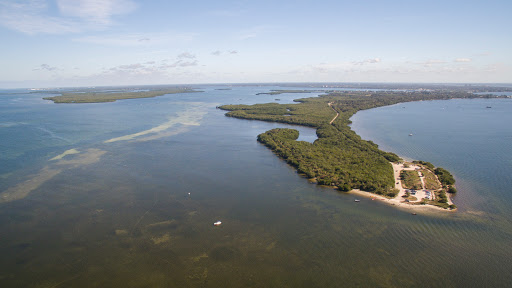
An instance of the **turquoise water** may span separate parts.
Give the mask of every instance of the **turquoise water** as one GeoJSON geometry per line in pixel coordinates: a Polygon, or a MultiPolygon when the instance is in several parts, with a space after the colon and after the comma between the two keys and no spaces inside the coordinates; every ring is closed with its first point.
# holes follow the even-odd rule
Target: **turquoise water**
{"type": "MultiPolygon", "coordinates": [[[[506,125],[487,127],[487,112],[506,124],[512,113],[510,103],[502,100],[461,100],[410,103],[365,111],[355,114],[353,128],[363,136],[406,157],[426,160],[449,169],[456,175],[460,192],[455,201],[461,208],[459,212],[434,215],[420,214],[416,216],[368,199],[355,204],[353,196],[310,184],[255,140],[259,133],[285,125],[228,118],[216,106],[223,104],[247,104],[271,102],[290,103],[297,97],[309,97],[317,94],[254,95],[277,87],[234,87],[230,90],[215,90],[218,86],[200,87],[203,93],[169,95],[155,98],[127,100],[98,104],[55,104],[40,99],[45,95],[21,90],[0,91],[0,256],[0,287],[346,287],[361,286],[383,287],[510,286],[511,249],[510,178],[502,178],[510,164],[506,141],[511,134],[506,125]],[[413,117],[444,108],[450,111],[450,122],[460,123],[457,130],[445,125],[431,131],[418,129],[422,125],[403,120],[397,132],[396,123],[375,117],[388,114],[408,118],[400,113],[411,113],[413,117]],[[494,148],[477,162],[487,167],[487,177],[468,160],[482,151],[479,145],[494,148]],[[479,134],[470,119],[475,119],[487,134],[479,134]],[[472,128],[457,137],[452,132],[467,127],[472,128]],[[21,192],[28,192],[17,200],[10,199],[21,192]],[[223,224],[217,228],[211,224],[219,219],[223,224]],[[74,148],[78,154],[61,154],[74,148]],[[450,144],[465,147],[453,151],[450,144]]],[[[315,140],[314,129],[300,128],[302,140],[315,140]]],[[[433,123],[430,117],[424,116],[423,123],[433,123]]]]}

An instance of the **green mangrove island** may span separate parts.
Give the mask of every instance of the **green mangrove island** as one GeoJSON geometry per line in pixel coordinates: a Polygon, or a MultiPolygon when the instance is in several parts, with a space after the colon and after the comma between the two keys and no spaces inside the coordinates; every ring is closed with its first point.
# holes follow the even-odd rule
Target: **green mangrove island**
{"type": "Polygon", "coordinates": [[[92,103],[113,102],[117,100],[143,98],[150,98],[170,94],[185,93],[202,92],[189,88],[167,88],[169,89],[142,91],[130,91],[108,92],[87,91],[67,92],[61,93],[61,96],[46,97],[42,99],[51,100],[55,103],[92,103]]]}
{"type": "Polygon", "coordinates": [[[417,205],[432,205],[451,210],[456,208],[446,193],[456,193],[454,177],[445,169],[437,167],[428,162],[420,161],[406,163],[396,154],[380,150],[375,143],[361,139],[350,127],[350,117],[360,110],[368,109],[405,102],[431,100],[444,100],[456,98],[476,98],[484,96],[462,91],[380,91],[376,92],[360,91],[338,91],[315,97],[294,100],[296,104],[281,104],[275,103],[248,105],[223,105],[218,108],[229,111],[225,116],[243,119],[267,121],[306,126],[315,128],[318,139],[311,143],[303,141],[297,141],[299,134],[297,130],[285,128],[273,129],[259,135],[257,139],[313,183],[330,186],[341,191],[367,193],[384,200],[392,200],[393,204],[413,207],[417,205]]]}

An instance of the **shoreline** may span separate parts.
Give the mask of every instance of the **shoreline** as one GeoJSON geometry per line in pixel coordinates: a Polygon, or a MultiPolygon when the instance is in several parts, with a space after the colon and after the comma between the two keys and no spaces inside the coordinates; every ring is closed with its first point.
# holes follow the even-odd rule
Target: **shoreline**
{"type": "Polygon", "coordinates": [[[61,95],[48,97],[43,97],[44,100],[50,100],[57,104],[63,104],[61,103],[70,104],[97,103],[105,103],[114,102],[118,100],[136,99],[147,98],[152,98],[171,94],[203,92],[198,90],[187,88],[172,88],[172,89],[141,91],[128,91],[112,93],[114,92],[97,92],[93,91],[77,92],[78,91],[70,92],[62,92],[61,95]]]}
{"type": "Polygon", "coordinates": [[[451,209],[446,209],[436,206],[427,204],[423,205],[417,205],[407,204],[398,200],[400,199],[392,198],[387,198],[381,195],[378,195],[373,193],[355,189],[346,193],[364,197],[369,198],[375,198],[375,201],[379,200],[382,203],[384,203],[390,206],[394,206],[399,209],[413,211],[415,212],[420,211],[425,212],[427,211],[432,213],[436,211],[455,212],[457,211],[457,209],[449,210],[451,209]]]}
{"type": "MultiPolygon", "coordinates": [[[[456,211],[456,207],[445,192],[454,182],[453,176],[445,169],[437,171],[431,163],[427,166],[423,165],[424,161],[418,161],[418,166],[408,162],[406,166],[397,166],[404,160],[394,153],[381,150],[372,142],[361,138],[350,126],[352,117],[359,111],[401,103],[430,100],[443,100],[457,98],[474,98],[472,94],[455,92],[449,94],[443,93],[435,93],[426,95],[419,93],[389,92],[360,93],[352,92],[333,92],[318,98],[307,98],[295,100],[298,104],[293,104],[293,108],[273,103],[248,105],[224,105],[218,108],[229,111],[225,116],[249,120],[256,120],[292,124],[317,128],[317,137],[329,139],[311,147],[314,153],[287,140],[296,140],[296,133],[281,129],[273,129],[258,135],[258,141],[264,144],[278,156],[319,185],[336,186],[340,191],[348,191],[352,188],[374,191],[394,198],[381,197],[394,206],[407,207],[408,209],[421,210],[433,208],[439,210],[456,211]],[[384,180],[388,172],[383,161],[371,167],[367,165],[350,165],[349,158],[355,163],[364,163],[357,158],[374,160],[379,157],[384,157],[394,170],[394,184],[384,180]],[[324,148],[331,149],[329,153],[341,152],[348,147],[357,149],[362,153],[347,153],[344,158],[329,156],[324,148]],[[404,175],[407,183],[414,179],[417,183],[406,186],[414,189],[403,189],[400,171],[404,170],[417,170],[417,176],[410,172],[404,175]],[[334,165],[345,172],[340,178],[333,169],[334,165]],[[365,173],[376,176],[372,178],[364,177],[365,173]],[[292,109],[294,117],[286,117],[292,109]],[[420,171],[425,167],[431,172],[420,171]],[[349,178],[343,175],[357,175],[349,178]],[[346,137],[355,141],[345,141],[346,137]],[[303,167],[299,168],[299,163],[304,163],[303,167]],[[311,116],[311,110],[316,113],[311,116]]],[[[370,197],[376,197],[380,195],[362,191],[370,197]]]]}
{"type": "MultiPolygon", "coordinates": [[[[385,203],[403,210],[415,211],[424,211],[426,210],[430,212],[438,211],[455,212],[457,211],[457,208],[453,209],[447,209],[437,206],[430,204],[409,204],[403,200],[402,196],[405,195],[405,190],[402,186],[402,180],[396,180],[399,178],[401,170],[414,170],[420,166],[412,165],[408,168],[404,168],[402,164],[399,164],[390,162],[393,168],[394,177],[395,181],[395,188],[399,190],[399,193],[393,198],[388,198],[384,196],[365,191],[354,189],[347,193],[357,195],[368,198],[372,198],[372,200],[378,200],[382,203],[385,203]]],[[[446,192],[448,204],[454,204],[450,197],[450,194],[446,192]]]]}

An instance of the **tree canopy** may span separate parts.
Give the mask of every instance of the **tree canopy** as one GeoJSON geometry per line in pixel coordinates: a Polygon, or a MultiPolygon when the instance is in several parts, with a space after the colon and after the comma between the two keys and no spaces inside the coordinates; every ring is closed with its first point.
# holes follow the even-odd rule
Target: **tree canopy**
{"type": "MultiPolygon", "coordinates": [[[[393,168],[389,162],[396,162],[401,160],[396,154],[379,150],[375,143],[361,139],[348,125],[352,122],[348,119],[358,111],[404,102],[424,100],[436,100],[456,98],[475,98],[474,94],[463,92],[433,92],[429,91],[413,92],[398,91],[356,92],[333,92],[318,97],[297,99],[298,104],[281,104],[275,103],[248,105],[226,105],[218,107],[229,111],[225,116],[246,119],[268,121],[307,126],[316,128],[318,139],[313,143],[298,141],[299,132],[293,129],[287,129],[277,128],[258,135],[258,141],[270,148],[274,153],[296,168],[298,172],[309,178],[315,179],[318,184],[334,186],[343,191],[348,191],[352,189],[359,189],[370,192],[392,196],[395,192],[394,184],[393,168]]],[[[445,182],[450,182],[450,173],[444,170],[439,170],[445,182]]],[[[428,166],[434,165],[421,161],[428,166]]]]}

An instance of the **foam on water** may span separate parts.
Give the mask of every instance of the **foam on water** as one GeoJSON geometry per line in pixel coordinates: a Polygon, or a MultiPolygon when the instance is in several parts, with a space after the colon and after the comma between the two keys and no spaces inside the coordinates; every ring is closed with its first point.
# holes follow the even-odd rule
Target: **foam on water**
{"type": "Polygon", "coordinates": [[[188,131],[187,126],[199,126],[202,119],[207,112],[207,108],[209,108],[213,105],[207,105],[204,103],[190,103],[184,111],[177,112],[175,116],[170,117],[168,121],[162,124],[147,130],[127,135],[106,140],[105,143],[110,143],[120,141],[125,141],[137,139],[139,141],[147,141],[175,135],[188,131]],[[174,128],[174,131],[166,131],[172,128],[174,128]],[[141,137],[141,136],[151,135],[146,137],[141,137]],[[184,127],[176,127],[181,125],[184,127]]]}

